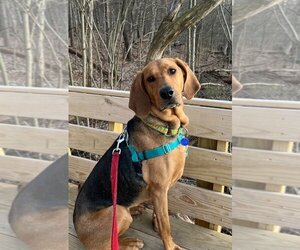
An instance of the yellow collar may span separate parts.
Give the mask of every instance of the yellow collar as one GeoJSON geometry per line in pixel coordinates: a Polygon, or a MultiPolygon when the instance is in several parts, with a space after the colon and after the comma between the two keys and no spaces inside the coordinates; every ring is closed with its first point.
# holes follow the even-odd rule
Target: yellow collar
{"type": "Polygon", "coordinates": [[[166,126],[153,124],[143,119],[142,120],[147,126],[156,131],[166,136],[173,136],[177,135],[181,133],[183,134],[183,128],[181,127],[177,129],[170,129],[170,128],[166,126]]]}

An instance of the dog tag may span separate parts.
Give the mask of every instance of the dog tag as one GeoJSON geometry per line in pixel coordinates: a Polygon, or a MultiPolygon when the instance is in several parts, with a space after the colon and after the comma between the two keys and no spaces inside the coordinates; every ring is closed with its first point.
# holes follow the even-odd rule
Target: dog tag
{"type": "Polygon", "coordinates": [[[181,140],[181,144],[184,146],[188,146],[189,142],[189,139],[185,137],[186,138],[182,138],[181,140]]]}

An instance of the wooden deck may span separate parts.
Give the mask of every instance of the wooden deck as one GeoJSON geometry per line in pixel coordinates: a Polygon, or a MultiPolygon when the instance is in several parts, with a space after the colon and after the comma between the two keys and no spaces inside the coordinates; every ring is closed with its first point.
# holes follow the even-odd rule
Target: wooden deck
{"type": "MultiPolygon", "coordinates": [[[[65,154],[67,152],[68,134],[67,130],[53,127],[47,128],[28,123],[23,122],[19,124],[13,124],[1,123],[0,126],[0,214],[0,250],[25,250],[30,249],[21,241],[17,239],[8,222],[8,216],[12,203],[18,192],[18,185],[23,185],[30,182],[33,179],[47,167],[51,164],[51,161],[29,158],[25,158],[22,154],[16,155],[5,155],[6,149],[15,150],[24,150],[30,152],[55,155],[65,154]]],[[[68,104],[67,99],[67,89],[36,88],[0,86],[0,115],[9,117],[12,116],[24,119],[46,119],[58,121],[66,121],[68,104]]]]}
{"type": "Polygon", "coordinates": [[[29,250],[29,249],[23,242],[16,238],[15,234],[14,233],[10,227],[8,220],[8,216],[11,205],[14,199],[17,194],[17,185],[8,184],[6,183],[0,182],[0,239],[1,249],[4,250],[29,250]]]}
{"type": "MultiPolygon", "coordinates": [[[[233,147],[234,156],[233,160],[234,172],[231,166],[231,154],[228,150],[228,144],[231,140],[231,116],[230,103],[210,100],[186,100],[186,111],[191,119],[190,134],[197,138],[198,144],[190,147],[184,175],[198,180],[196,186],[179,183],[170,192],[169,198],[170,210],[174,213],[180,212],[196,219],[196,225],[171,217],[172,229],[174,240],[185,249],[194,250],[202,249],[273,250],[300,250],[300,237],[279,232],[280,226],[299,228],[300,222],[299,212],[300,196],[286,194],[284,186],[288,185],[300,186],[298,175],[300,154],[292,151],[293,143],[300,140],[299,119],[299,104],[292,102],[257,101],[251,99],[250,104],[244,100],[237,100],[234,107],[236,114],[233,121],[239,126],[233,126],[233,135],[239,139],[239,144],[233,147]],[[224,187],[232,186],[232,177],[238,185],[233,188],[233,198],[224,192],[224,187]],[[233,238],[220,232],[221,227],[233,228],[233,238]],[[233,217],[231,211],[232,205],[234,210],[233,217]],[[257,140],[262,143],[257,146],[257,140]],[[256,187],[264,186],[260,190],[256,187]],[[232,216],[234,220],[232,227],[232,216]]],[[[23,125],[0,124],[0,130],[6,133],[0,133],[0,234],[1,250],[30,249],[16,237],[8,222],[8,214],[12,203],[18,192],[18,184],[29,182],[49,165],[49,161],[4,155],[6,148],[58,155],[67,152],[67,131],[23,125]],[[16,132],[20,135],[16,140],[16,132]]],[[[129,93],[70,87],[70,114],[81,117],[104,120],[109,123],[109,130],[106,130],[73,124],[69,125],[69,148],[102,155],[120,132],[115,129],[117,124],[125,123],[133,115],[127,107],[129,93]]],[[[62,111],[61,107],[67,107],[66,91],[50,90],[14,88],[0,87],[0,115],[21,116],[60,120],[65,120],[66,110],[62,111]],[[41,99],[45,103],[47,112],[39,110],[41,99]],[[31,112],[24,114],[18,111],[20,107],[31,112]],[[53,107],[52,102],[58,102],[58,106],[53,107]]],[[[126,234],[137,237],[145,241],[145,250],[159,250],[163,248],[160,238],[152,229],[151,211],[147,210],[142,215],[135,217],[132,225],[126,234]]],[[[69,159],[69,178],[76,182],[83,182],[96,162],[72,154],[69,159]]],[[[69,241],[69,249],[85,249],[76,237],[71,218],[78,187],[70,182],[69,206],[70,210],[69,241]]]]}
{"type": "MultiPolygon", "coordinates": [[[[220,250],[231,249],[231,236],[219,233],[215,231],[205,228],[171,217],[170,218],[174,241],[184,249],[189,250],[220,250]]],[[[147,209],[140,215],[134,217],[134,221],[129,229],[124,236],[134,236],[143,240],[145,244],[143,249],[148,250],[164,250],[161,239],[158,235],[152,228],[152,210],[147,209]]],[[[69,184],[70,191],[69,200],[70,215],[69,220],[69,249],[76,250],[85,249],[76,236],[72,221],[72,217],[75,199],[77,194],[77,185],[69,184]]]]}

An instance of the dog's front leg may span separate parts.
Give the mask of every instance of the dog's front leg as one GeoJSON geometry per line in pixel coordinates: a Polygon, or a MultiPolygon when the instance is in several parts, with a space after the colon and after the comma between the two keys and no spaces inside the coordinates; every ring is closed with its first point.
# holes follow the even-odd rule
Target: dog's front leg
{"type": "Polygon", "coordinates": [[[180,250],[183,249],[174,243],[171,235],[171,231],[169,218],[168,209],[168,201],[167,197],[168,189],[166,188],[158,188],[156,185],[155,190],[152,190],[151,194],[154,207],[154,211],[156,215],[156,219],[158,230],[158,231],[163,242],[164,246],[166,250],[180,250]]]}

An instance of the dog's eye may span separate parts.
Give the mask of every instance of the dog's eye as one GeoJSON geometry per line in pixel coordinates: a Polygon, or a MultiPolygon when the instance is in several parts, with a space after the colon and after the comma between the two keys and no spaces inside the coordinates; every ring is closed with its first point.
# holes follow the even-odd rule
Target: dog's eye
{"type": "Polygon", "coordinates": [[[154,82],[155,80],[156,79],[152,76],[149,76],[147,79],[148,82],[154,82]]]}
{"type": "Polygon", "coordinates": [[[170,68],[169,70],[168,68],[168,72],[170,75],[174,75],[176,73],[176,69],[170,68]]]}

